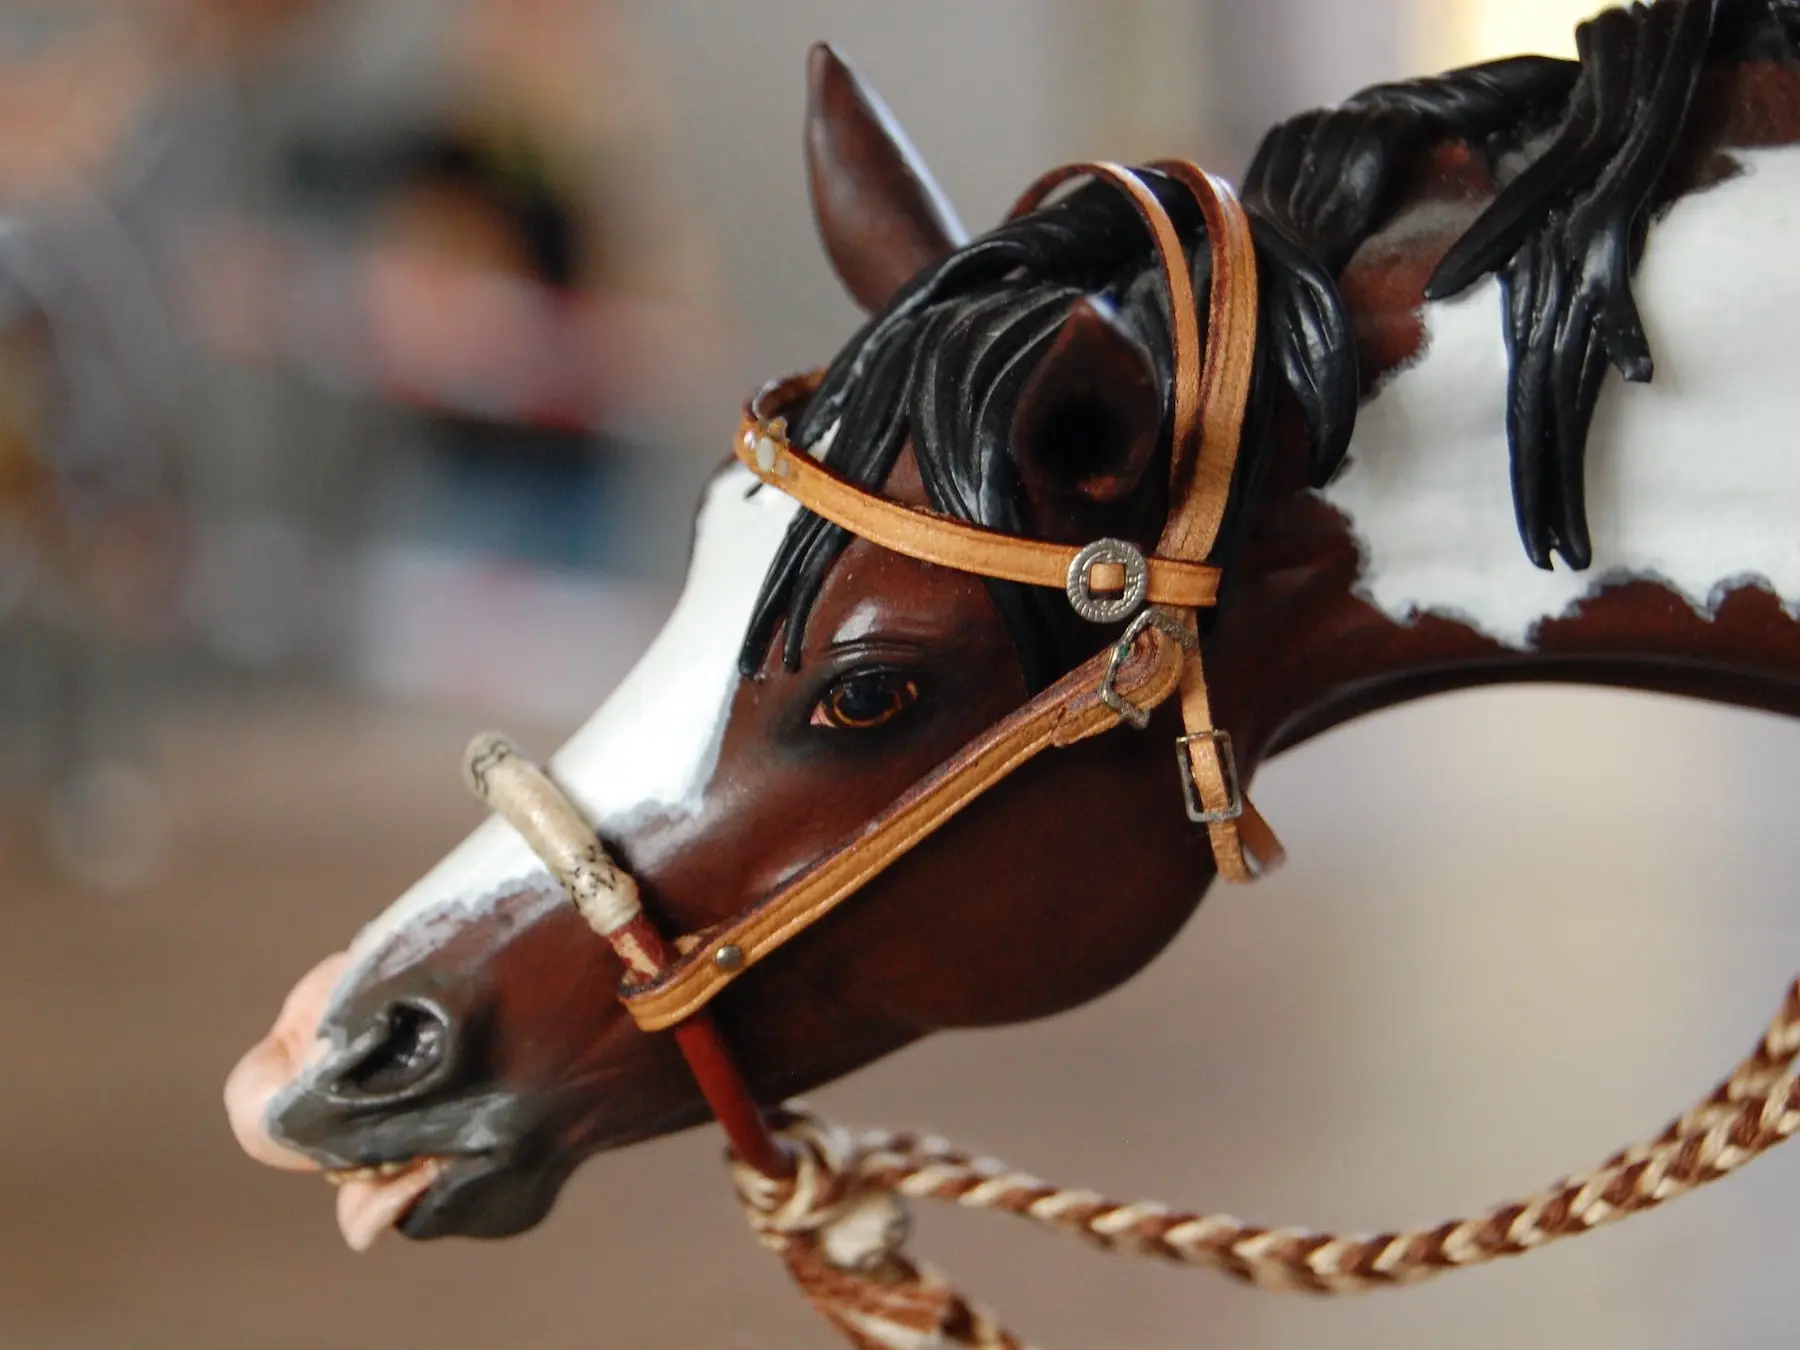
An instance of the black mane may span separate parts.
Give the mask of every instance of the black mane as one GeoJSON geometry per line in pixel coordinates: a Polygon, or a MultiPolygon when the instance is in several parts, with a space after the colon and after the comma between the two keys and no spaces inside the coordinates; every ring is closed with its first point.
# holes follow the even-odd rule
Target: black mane
{"type": "MultiPolygon", "coordinates": [[[[1148,233],[1132,207],[1113,189],[1093,184],[976,239],[915,279],[841,350],[792,432],[795,443],[811,450],[835,426],[825,457],[837,471],[865,488],[880,488],[910,435],[928,498],[935,511],[1014,534],[1024,530],[1018,482],[1006,444],[1018,395],[1076,299],[1086,293],[1110,301],[1120,321],[1154,356],[1167,414],[1171,388],[1168,299],[1148,233]]],[[[1272,381],[1298,399],[1310,436],[1311,479],[1321,486],[1341,463],[1354,421],[1359,379],[1346,311],[1328,272],[1253,215],[1260,279],[1258,356],[1236,479],[1215,561],[1235,550],[1268,463],[1272,381]]],[[[783,663],[797,668],[808,615],[830,568],[851,537],[845,531],[804,510],[793,521],[764,583],[739,660],[745,676],[755,675],[784,619],[783,663]]],[[[1091,653],[1092,637],[1080,635],[1061,593],[990,580],[989,587],[1015,638],[1029,687],[1038,689],[1091,653]]],[[[1211,257],[1199,209],[1186,190],[1153,170],[1139,170],[1172,218],[1193,265],[1197,292],[1204,298],[1211,257]]]]}

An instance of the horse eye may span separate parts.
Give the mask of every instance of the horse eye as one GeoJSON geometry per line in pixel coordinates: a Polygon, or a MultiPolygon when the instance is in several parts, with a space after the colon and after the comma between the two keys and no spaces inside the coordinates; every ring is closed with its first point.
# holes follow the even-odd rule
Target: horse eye
{"type": "Polygon", "coordinates": [[[911,708],[919,699],[918,682],[900,671],[866,671],[847,675],[832,685],[814,709],[809,720],[811,725],[839,729],[868,730],[890,722],[911,708]]]}

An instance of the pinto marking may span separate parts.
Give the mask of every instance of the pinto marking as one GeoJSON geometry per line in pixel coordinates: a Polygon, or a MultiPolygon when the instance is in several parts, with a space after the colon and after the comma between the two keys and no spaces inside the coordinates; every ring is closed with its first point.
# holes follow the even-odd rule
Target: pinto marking
{"type": "Polygon", "coordinates": [[[1505,433],[1506,365],[1498,284],[1490,278],[1461,298],[1425,306],[1426,344],[1421,357],[1388,378],[1361,410],[1344,471],[1320,494],[1347,518],[1364,560],[1357,593],[1402,624],[1428,612],[1456,619],[1515,648],[1530,649],[1538,623],[1560,617],[1611,582],[1639,578],[1660,581],[1709,619],[1726,593],[1748,583],[1770,589],[1800,618],[1800,258],[1800,147],[1732,151],[1743,172],[1678,202],[1653,228],[1634,290],[1657,367],[1653,383],[1632,386],[1610,373],[1599,397],[1587,455],[1588,512],[1595,550],[1591,569],[1543,571],[1527,562],[1514,528],[1505,433]]]}
{"type": "MultiPolygon", "coordinates": [[[[602,831],[623,830],[651,814],[685,815],[696,809],[715,767],[738,678],[737,659],[758,593],[797,506],[785,495],[761,489],[748,469],[734,463],[713,477],[696,519],[694,550],[685,586],[667,623],[627,677],[586,724],[551,758],[547,770],[589,821],[602,831]]],[[[358,934],[333,997],[334,1005],[368,976],[378,961],[384,967],[415,958],[512,895],[534,895],[509,921],[527,923],[564,896],[520,834],[498,816],[487,820],[358,934]]]]}

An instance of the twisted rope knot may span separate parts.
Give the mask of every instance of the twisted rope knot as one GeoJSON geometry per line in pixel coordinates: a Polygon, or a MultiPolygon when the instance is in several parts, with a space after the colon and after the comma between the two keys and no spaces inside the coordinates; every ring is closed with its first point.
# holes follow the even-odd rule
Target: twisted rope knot
{"type": "Polygon", "coordinates": [[[733,1156],[728,1159],[733,1182],[758,1241],[781,1256],[796,1284],[819,1313],[857,1350],[935,1350],[939,1347],[967,1346],[987,1350],[1025,1350],[1020,1344],[928,1267],[911,1260],[903,1250],[912,1226],[904,1201],[878,1176],[866,1173],[871,1156],[889,1137],[878,1134],[859,1135],[789,1105],[770,1122],[795,1164],[791,1177],[767,1177],[733,1156]]]}
{"type": "Polygon", "coordinates": [[[730,1159],[732,1178],[754,1233],[765,1248],[786,1254],[800,1241],[812,1245],[833,1268],[878,1275],[899,1257],[911,1230],[911,1213],[893,1191],[868,1184],[859,1173],[866,1154],[863,1141],[846,1129],[791,1106],[771,1123],[795,1165],[791,1178],[768,1178],[734,1157],[730,1159]]]}

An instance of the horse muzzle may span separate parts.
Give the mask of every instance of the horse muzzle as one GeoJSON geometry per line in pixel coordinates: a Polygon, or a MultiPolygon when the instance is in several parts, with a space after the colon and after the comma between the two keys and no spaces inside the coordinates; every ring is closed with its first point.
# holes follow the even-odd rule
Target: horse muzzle
{"type": "Polygon", "coordinates": [[[225,1093],[228,1117],[239,1143],[252,1158],[283,1170],[318,1172],[338,1188],[337,1217],[347,1244],[363,1251],[391,1227],[410,1237],[511,1235],[533,1226],[547,1213],[570,1169],[551,1161],[555,1150],[533,1146],[537,1130],[521,1095],[478,1080],[467,1052],[466,1022],[427,997],[390,997],[362,1015],[339,1013],[328,1038],[325,1007],[345,961],[341,954],[321,963],[295,986],[270,1033],[246,1054],[230,1075],[225,1093]]]}

